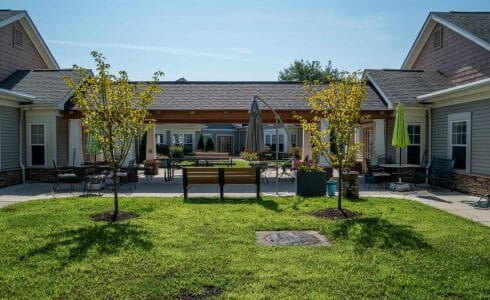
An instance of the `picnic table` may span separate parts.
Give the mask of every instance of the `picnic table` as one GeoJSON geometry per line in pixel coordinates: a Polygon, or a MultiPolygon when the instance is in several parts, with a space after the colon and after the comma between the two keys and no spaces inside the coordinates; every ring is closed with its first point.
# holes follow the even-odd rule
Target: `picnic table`
{"type": "Polygon", "coordinates": [[[188,166],[204,167],[225,166],[234,166],[233,158],[226,156],[212,156],[208,157],[198,156],[188,156],[190,157],[178,158],[162,158],[158,159],[162,162],[162,166],[164,169],[164,180],[169,181],[173,180],[174,176],[174,172],[176,168],[184,168],[188,166]],[[187,165],[183,163],[188,161],[192,162],[192,165],[187,165]]]}

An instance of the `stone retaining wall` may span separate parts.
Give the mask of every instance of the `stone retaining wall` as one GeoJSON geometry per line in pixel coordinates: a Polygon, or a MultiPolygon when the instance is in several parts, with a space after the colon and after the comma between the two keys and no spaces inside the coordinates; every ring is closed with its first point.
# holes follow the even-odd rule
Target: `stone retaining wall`
{"type": "Polygon", "coordinates": [[[437,185],[452,189],[458,191],[468,194],[478,196],[483,195],[490,194],[490,176],[463,173],[459,172],[454,172],[452,176],[449,180],[437,180],[437,185]]]}
{"type": "Polygon", "coordinates": [[[17,184],[22,183],[22,173],[20,169],[16,170],[1,171],[0,174],[0,187],[3,187],[17,184]]]}

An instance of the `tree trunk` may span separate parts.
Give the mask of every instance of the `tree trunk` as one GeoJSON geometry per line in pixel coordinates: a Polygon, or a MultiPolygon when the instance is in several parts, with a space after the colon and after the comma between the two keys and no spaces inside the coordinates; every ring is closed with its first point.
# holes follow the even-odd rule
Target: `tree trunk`
{"type": "Polygon", "coordinates": [[[341,210],[342,208],[341,202],[342,200],[342,175],[343,167],[344,166],[340,165],[338,170],[339,172],[339,184],[338,201],[338,209],[341,210]]]}
{"type": "Polygon", "coordinates": [[[114,200],[114,208],[113,221],[117,221],[117,217],[119,212],[118,201],[118,181],[117,170],[115,169],[113,169],[113,182],[114,200]]]}

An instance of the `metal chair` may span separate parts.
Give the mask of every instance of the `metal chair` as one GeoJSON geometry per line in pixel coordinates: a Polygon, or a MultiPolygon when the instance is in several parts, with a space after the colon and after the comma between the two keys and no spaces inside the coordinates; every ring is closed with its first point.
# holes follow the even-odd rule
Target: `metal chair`
{"type": "Polygon", "coordinates": [[[76,175],[74,171],[71,169],[66,169],[68,168],[61,169],[57,167],[56,161],[52,158],[52,162],[55,172],[55,182],[53,186],[52,191],[55,192],[57,187],[61,184],[65,183],[66,184],[70,184],[71,188],[71,191],[74,191],[74,184],[83,182],[82,181],[82,179],[76,175]]]}
{"type": "Polygon", "coordinates": [[[122,185],[128,185],[131,191],[134,189],[132,188],[136,189],[136,185],[133,183],[131,188],[131,183],[130,178],[134,167],[135,161],[134,159],[131,159],[128,164],[128,167],[124,168],[121,168],[116,174],[119,187],[122,185]]]}

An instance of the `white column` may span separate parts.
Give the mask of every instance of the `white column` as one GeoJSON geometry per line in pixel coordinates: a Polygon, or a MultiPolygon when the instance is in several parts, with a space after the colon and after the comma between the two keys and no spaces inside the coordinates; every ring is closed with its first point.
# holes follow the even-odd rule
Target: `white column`
{"type": "Polygon", "coordinates": [[[374,125],[374,131],[373,129],[374,134],[373,139],[374,153],[375,157],[372,158],[375,159],[379,156],[385,154],[385,148],[386,144],[385,139],[385,120],[383,119],[376,119],[373,121],[374,125]]]}
{"type": "Polygon", "coordinates": [[[146,160],[152,160],[156,159],[156,149],[155,138],[155,126],[153,126],[147,131],[146,146],[146,160]]]}
{"type": "Polygon", "coordinates": [[[309,132],[302,130],[303,131],[302,148],[302,158],[300,159],[304,160],[308,155],[308,159],[312,161],[313,155],[311,143],[310,136],[309,132]]]}
{"type": "Polygon", "coordinates": [[[69,122],[68,151],[68,155],[69,159],[68,163],[69,165],[80,166],[84,159],[83,156],[83,149],[82,132],[81,119],[70,119],[69,122]]]}
{"type": "MultiPolygon", "coordinates": [[[[324,130],[328,128],[329,124],[328,120],[321,120],[320,125],[320,130],[324,130]]],[[[329,165],[329,164],[326,158],[321,155],[320,154],[319,160],[319,164],[323,166],[325,166],[329,165]]],[[[330,140],[330,136],[325,136],[322,141],[325,142],[329,142],[330,140]]],[[[325,149],[327,152],[331,150],[329,149],[325,149]]]]}

